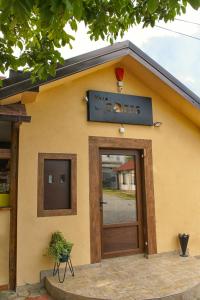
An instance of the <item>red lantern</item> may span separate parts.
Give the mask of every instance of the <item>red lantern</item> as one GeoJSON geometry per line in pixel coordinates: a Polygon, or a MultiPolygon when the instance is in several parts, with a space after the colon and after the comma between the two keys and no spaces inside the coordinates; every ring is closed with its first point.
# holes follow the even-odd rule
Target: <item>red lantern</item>
{"type": "Polygon", "coordinates": [[[124,68],[116,68],[115,70],[115,74],[118,81],[123,81],[124,75],[124,68]]]}

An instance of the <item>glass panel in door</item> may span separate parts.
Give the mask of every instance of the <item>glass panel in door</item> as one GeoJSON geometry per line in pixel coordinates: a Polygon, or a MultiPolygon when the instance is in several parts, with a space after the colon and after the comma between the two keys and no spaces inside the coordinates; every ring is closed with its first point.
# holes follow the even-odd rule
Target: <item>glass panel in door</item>
{"type": "Polygon", "coordinates": [[[134,155],[128,155],[102,154],[101,158],[102,164],[102,195],[103,225],[130,223],[136,222],[137,218],[136,193],[136,184],[135,159],[134,155]]]}

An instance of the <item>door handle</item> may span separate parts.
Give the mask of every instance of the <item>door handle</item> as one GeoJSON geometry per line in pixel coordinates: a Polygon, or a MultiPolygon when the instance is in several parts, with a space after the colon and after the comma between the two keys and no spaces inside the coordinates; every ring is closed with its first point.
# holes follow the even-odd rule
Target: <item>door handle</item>
{"type": "Polygon", "coordinates": [[[101,201],[100,202],[101,205],[107,204],[107,202],[101,201]]]}

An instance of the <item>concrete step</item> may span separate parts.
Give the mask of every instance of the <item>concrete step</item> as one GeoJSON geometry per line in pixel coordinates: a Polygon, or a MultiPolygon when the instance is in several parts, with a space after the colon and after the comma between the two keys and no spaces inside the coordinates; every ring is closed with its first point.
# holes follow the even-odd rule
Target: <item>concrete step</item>
{"type": "Polygon", "coordinates": [[[174,253],[172,254],[159,255],[152,259],[146,259],[141,256],[130,256],[105,260],[100,264],[94,267],[89,267],[75,268],[75,277],[72,277],[69,272],[64,283],[59,283],[57,277],[47,277],[45,284],[48,293],[56,300],[118,300],[151,300],[155,299],[170,300],[200,300],[200,260],[193,257],[183,258],[174,253]]]}

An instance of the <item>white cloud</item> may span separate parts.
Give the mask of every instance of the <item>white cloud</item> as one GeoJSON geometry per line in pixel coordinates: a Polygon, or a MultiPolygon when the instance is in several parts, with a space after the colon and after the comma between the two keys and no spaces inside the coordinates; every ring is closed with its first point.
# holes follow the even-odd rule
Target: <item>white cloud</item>
{"type": "Polygon", "coordinates": [[[180,75],[179,80],[180,80],[189,84],[193,84],[197,81],[192,77],[190,76],[186,76],[180,75]]]}

